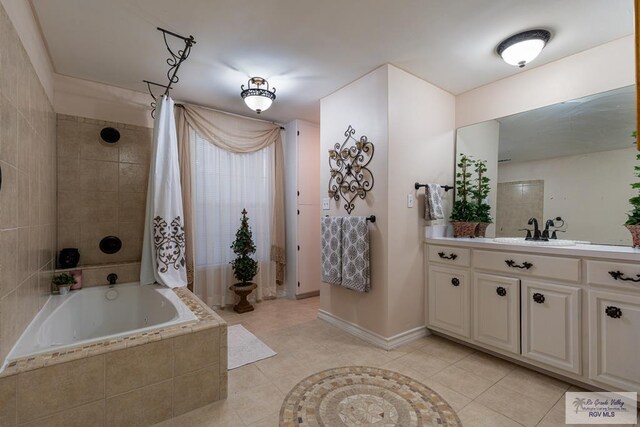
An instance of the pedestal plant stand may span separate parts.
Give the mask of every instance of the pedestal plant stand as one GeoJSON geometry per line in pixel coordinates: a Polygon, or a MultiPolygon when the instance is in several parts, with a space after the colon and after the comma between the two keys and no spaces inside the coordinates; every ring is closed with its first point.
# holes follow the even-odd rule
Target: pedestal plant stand
{"type": "Polygon", "coordinates": [[[253,311],[254,307],[250,304],[247,298],[252,291],[257,288],[257,284],[250,282],[258,272],[258,262],[250,256],[256,252],[256,247],[252,239],[252,233],[249,224],[249,219],[247,215],[246,209],[243,209],[241,223],[240,227],[236,233],[236,238],[231,247],[237,256],[231,263],[234,275],[239,282],[230,287],[240,298],[239,302],[234,306],[234,310],[238,313],[243,313],[253,311]]]}

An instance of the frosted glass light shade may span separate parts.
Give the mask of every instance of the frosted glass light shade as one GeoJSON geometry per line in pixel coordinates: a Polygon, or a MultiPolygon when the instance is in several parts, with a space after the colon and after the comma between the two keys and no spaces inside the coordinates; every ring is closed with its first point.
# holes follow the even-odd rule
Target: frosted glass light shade
{"type": "Polygon", "coordinates": [[[550,33],[545,30],[532,30],[517,34],[508,38],[499,44],[497,48],[498,53],[506,63],[514,66],[523,67],[537,57],[543,49],[550,38],[550,33]]]}
{"type": "Polygon", "coordinates": [[[255,95],[251,96],[244,97],[244,100],[247,106],[258,113],[265,111],[270,108],[273,101],[269,98],[265,96],[259,95],[255,95]]]}

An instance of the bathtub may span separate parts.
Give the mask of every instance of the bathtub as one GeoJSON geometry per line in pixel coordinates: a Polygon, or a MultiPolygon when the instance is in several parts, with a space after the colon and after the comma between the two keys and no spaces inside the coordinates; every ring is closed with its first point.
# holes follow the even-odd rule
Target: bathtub
{"type": "Polygon", "coordinates": [[[141,286],[137,283],[117,284],[114,288],[100,286],[74,291],[66,295],[52,295],[42,309],[21,336],[8,356],[6,362],[38,354],[64,350],[70,348],[154,330],[197,320],[196,316],[171,289],[157,285],[147,285],[141,286]]]}

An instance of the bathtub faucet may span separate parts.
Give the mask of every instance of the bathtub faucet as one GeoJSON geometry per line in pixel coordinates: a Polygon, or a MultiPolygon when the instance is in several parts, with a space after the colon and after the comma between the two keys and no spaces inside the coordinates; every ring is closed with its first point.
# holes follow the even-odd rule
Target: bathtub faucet
{"type": "Polygon", "coordinates": [[[107,279],[109,283],[109,288],[113,288],[116,283],[118,279],[118,278],[117,274],[113,273],[112,273],[107,276],[107,279]]]}

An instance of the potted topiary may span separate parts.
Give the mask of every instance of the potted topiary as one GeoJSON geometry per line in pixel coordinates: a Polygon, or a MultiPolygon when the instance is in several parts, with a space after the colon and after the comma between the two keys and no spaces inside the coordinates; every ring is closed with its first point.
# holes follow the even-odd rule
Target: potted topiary
{"type": "Polygon", "coordinates": [[[475,219],[478,223],[475,232],[475,237],[485,237],[487,227],[493,222],[490,212],[491,206],[485,202],[490,192],[490,180],[486,175],[487,169],[486,160],[476,160],[475,162],[476,184],[472,191],[472,196],[475,203],[475,219]]]}
{"type": "Polygon", "coordinates": [[[51,283],[56,286],[58,290],[60,295],[66,295],[69,291],[72,285],[76,285],[76,280],[71,274],[65,273],[61,273],[61,274],[53,276],[51,283]]]}
{"type": "Polygon", "coordinates": [[[456,188],[455,199],[450,218],[453,229],[454,237],[474,237],[476,228],[478,223],[475,219],[475,205],[470,201],[472,187],[471,183],[472,169],[474,161],[468,156],[461,154],[460,159],[457,165],[456,180],[456,188]]]}
{"type": "Polygon", "coordinates": [[[258,272],[258,262],[250,256],[256,252],[256,247],[252,239],[252,233],[249,224],[246,209],[243,209],[241,223],[240,227],[236,233],[236,238],[231,247],[237,256],[231,263],[234,275],[239,282],[231,286],[231,289],[240,297],[240,301],[234,306],[234,311],[241,313],[253,311],[254,307],[248,302],[247,297],[257,286],[252,280],[258,272]]]}
{"type": "MultiPolygon", "coordinates": [[[[640,247],[640,182],[637,182],[630,184],[633,189],[639,190],[639,193],[628,200],[633,209],[627,214],[627,220],[625,223],[626,228],[629,230],[632,236],[632,247],[640,247]]],[[[640,165],[636,165],[634,168],[634,175],[640,179],[640,165]]],[[[633,131],[632,137],[637,138],[637,132],[633,131]]],[[[636,159],[640,162],[640,154],[636,154],[636,159]]]]}

